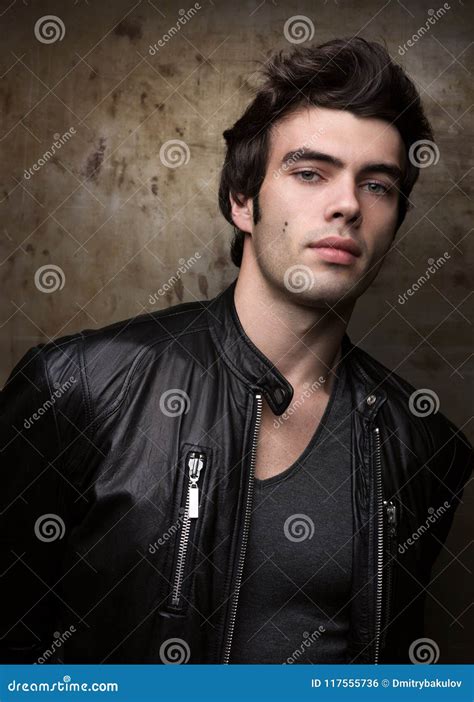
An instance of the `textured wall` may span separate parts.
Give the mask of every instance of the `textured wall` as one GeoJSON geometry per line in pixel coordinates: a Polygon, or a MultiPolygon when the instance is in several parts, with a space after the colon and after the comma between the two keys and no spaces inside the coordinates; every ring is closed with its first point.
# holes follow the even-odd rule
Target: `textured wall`
{"type": "MultiPolygon", "coordinates": [[[[1,381],[29,346],[85,328],[99,326],[149,310],[216,295],[238,274],[227,253],[231,230],[218,211],[216,193],[223,152],[222,131],[233,123],[249,100],[257,60],[264,60],[272,51],[291,47],[284,23],[294,15],[307,15],[314,25],[313,42],[359,33],[365,38],[385,41],[392,56],[405,66],[418,85],[435,130],[439,151],[432,166],[425,168],[414,194],[415,204],[378,279],[357,306],[349,331],[352,339],[419,387],[431,389],[439,397],[442,410],[474,439],[469,398],[472,393],[472,347],[470,264],[474,255],[469,219],[472,76],[470,72],[472,19],[467,2],[452,0],[439,18],[431,0],[416,3],[370,0],[349,6],[346,2],[252,2],[229,4],[202,0],[192,18],[188,12],[193,5],[123,0],[113,2],[1,0],[0,108],[2,147],[0,190],[2,233],[1,381]],[[402,305],[398,298],[446,251],[450,258],[402,305]],[[192,255],[190,267],[165,293],[161,288],[192,255]],[[59,289],[50,291],[55,278],[42,275],[42,266],[58,266],[59,289]],[[58,15],[55,28],[35,24],[44,15],[58,15]],[[185,143],[176,150],[159,150],[171,139],[185,143]],[[178,24],[180,29],[171,37],[168,30],[178,24]]],[[[430,632],[440,644],[443,661],[467,661],[468,605],[468,509],[464,504],[441,560],[429,603],[430,632]]]]}

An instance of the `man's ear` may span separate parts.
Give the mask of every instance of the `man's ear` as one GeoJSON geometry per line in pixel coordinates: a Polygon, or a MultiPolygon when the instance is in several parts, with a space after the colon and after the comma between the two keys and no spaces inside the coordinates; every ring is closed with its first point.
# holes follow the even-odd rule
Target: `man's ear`
{"type": "Polygon", "coordinates": [[[231,208],[232,219],[236,227],[242,231],[247,232],[251,234],[253,231],[253,203],[252,198],[245,198],[240,192],[235,200],[231,193],[229,196],[231,208]]]}

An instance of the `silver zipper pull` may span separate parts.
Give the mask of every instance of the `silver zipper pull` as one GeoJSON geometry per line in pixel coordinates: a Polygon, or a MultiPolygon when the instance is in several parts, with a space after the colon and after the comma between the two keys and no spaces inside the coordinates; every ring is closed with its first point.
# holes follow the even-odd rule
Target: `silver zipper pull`
{"type": "Polygon", "coordinates": [[[395,532],[397,520],[396,511],[396,505],[391,501],[385,501],[384,503],[386,507],[387,517],[390,530],[392,534],[395,532]]]}
{"type": "Polygon", "coordinates": [[[190,452],[188,460],[189,483],[188,492],[188,517],[194,519],[199,517],[199,491],[198,482],[201,471],[204,465],[204,454],[197,452],[190,452]]]}

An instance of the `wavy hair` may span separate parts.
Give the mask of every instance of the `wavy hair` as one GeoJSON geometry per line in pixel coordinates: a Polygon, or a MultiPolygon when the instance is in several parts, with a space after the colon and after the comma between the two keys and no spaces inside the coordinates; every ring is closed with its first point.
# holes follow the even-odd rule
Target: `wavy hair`
{"type": "MultiPolygon", "coordinates": [[[[316,106],[348,111],[358,116],[385,120],[398,129],[408,154],[410,148],[416,141],[433,140],[432,128],[424,112],[418,91],[403,69],[392,61],[387,51],[381,44],[356,37],[345,39],[336,39],[318,46],[293,49],[289,56],[279,50],[261,69],[264,81],[243,114],[232,127],[222,132],[228,149],[221,172],[218,198],[220,209],[226,220],[234,226],[234,236],[231,245],[231,259],[237,267],[241,265],[245,233],[235,227],[231,213],[230,193],[237,202],[241,202],[240,195],[245,199],[252,197],[254,205],[254,222],[258,223],[260,216],[258,194],[265,176],[269,154],[271,126],[303,107],[316,106]]],[[[402,223],[410,206],[409,195],[419,175],[419,168],[407,158],[405,171],[399,189],[397,230],[402,223]]]]}

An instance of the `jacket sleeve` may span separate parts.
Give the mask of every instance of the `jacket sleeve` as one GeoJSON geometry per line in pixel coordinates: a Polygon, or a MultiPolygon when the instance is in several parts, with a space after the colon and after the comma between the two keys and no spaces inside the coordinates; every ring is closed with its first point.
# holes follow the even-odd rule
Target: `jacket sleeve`
{"type": "Polygon", "coordinates": [[[30,349],[13,369],[0,395],[0,459],[1,481],[0,516],[1,579],[0,638],[0,663],[33,663],[54,640],[54,612],[61,598],[58,581],[68,522],[62,491],[64,481],[60,469],[62,455],[56,402],[58,393],[70,390],[74,383],[70,380],[71,388],[60,387],[49,378],[42,345],[30,349]]]}
{"type": "Polygon", "coordinates": [[[471,476],[474,465],[474,455],[473,448],[464,433],[443,415],[440,414],[436,428],[432,459],[430,463],[430,469],[432,473],[432,485],[430,527],[426,532],[422,551],[428,573],[430,572],[446,540],[452,525],[457,508],[461,504],[465,488],[471,476]]]}

